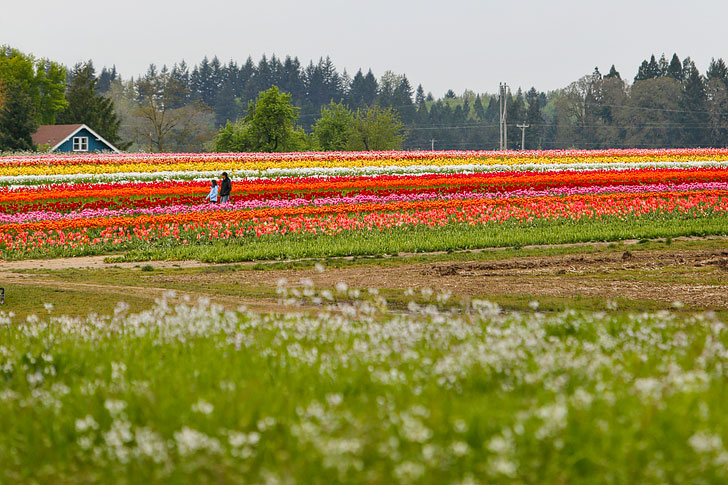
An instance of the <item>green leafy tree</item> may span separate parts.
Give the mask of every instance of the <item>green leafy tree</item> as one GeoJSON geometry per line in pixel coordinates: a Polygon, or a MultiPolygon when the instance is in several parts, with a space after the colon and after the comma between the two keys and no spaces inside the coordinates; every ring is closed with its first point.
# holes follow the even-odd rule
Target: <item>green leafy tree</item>
{"type": "Polygon", "coordinates": [[[340,151],[345,150],[348,145],[352,133],[354,122],[354,117],[350,110],[340,103],[335,103],[331,102],[328,106],[323,107],[321,111],[321,116],[314,126],[313,133],[316,149],[324,151],[340,151]]]}
{"type": "Polygon", "coordinates": [[[65,108],[66,69],[61,65],[46,59],[38,59],[6,46],[0,46],[0,83],[9,89],[16,86],[30,98],[34,108],[35,121],[39,124],[55,124],[56,113],[65,108]]]}
{"type": "Polygon", "coordinates": [[[292,105],[290,99],[290,94],[280,92],[276,85],[260,93],[257,100],[249,104],[248,113],[245,119],[249,126],[250,151],[263,152],[277,152],[298,151],[304,149],[306,144],[305,135],[301,129],[296,129],[294,125],[298,115],[298,108],[292,105]]]}
{"type": "Polygon", "coordinates": [[[125,148],[128,144],[122,144],[119,134],[121,120],[115,111],[113,101],[108,97],[97,95],[96,90],[97,79],[91,62],[76,64],[72,72],[72,78],[66,94],[67,107],[57,115],[57,123],[64,124],[84,123],[112,144],[125,148]]]}
{"type": "Polygon", "coordinates": [[[212,150],[220,152],[289,152],[302,151],[308,148],[308,142],[302,129],[294,126],[298,115],[297,110],[290,102],[291,94],[281,93],[275,85],[269,89],[260,93],[256,101],[250,102],[246,117],[234,123],[228,122],[222,129],[217,132],[212,144],[212,150]]]}
{"type": "Polygon", "coordinates": [[[383,150],[400,150],[405,138],[403,131],[403,125],[398,116],[391,108],[384,108],[375,105],[364,110],[357,110],[354,120],[352,133],[347,149],[360,151],[383,150]]]}
{"type": "Polygon", "coordinates": [[[248,138],[249,130],[249,125],[243,118],[234,123],[229,121],[217,132],[212,143],[212,151],[220,153],[249,151],[250,142],[248,138]]]}
{"type": "Polygon", "coordinates": [[[0,151],[28,151],[36,149],[31,137],[38,127],[35,117],[35,107],[32,99],[26,92],[16,85],[8,89],[4,97],[6,99],[0,112],[0,151]]]}

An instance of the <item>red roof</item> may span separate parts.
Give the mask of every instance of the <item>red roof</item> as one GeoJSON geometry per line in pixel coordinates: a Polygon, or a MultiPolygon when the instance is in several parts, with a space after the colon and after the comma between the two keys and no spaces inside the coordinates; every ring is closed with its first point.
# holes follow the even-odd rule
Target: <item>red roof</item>
{"type": "Polygon", "coordinates": [[[84,125],[80,124],[67,124],[65,125],[41,125],[36,132],[32,135],[32,139],[35,144],[40,145],[50,144],[52,148],[64,140],[81,127],[84,125]]]}

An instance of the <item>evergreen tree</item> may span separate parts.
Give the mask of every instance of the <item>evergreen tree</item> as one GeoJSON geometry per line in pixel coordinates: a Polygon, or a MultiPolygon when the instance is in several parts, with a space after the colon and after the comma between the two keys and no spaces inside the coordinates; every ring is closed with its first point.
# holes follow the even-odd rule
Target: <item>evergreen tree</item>
{"type": "Polygon", "coordinates": [[[660,66],[655,58],[654,53],[651,57],[648,65],[648,69],[649,79],[653,79],[657,78],[661,76],[661,71],[660,66]]]}
{"type": "Polygon", "coordinates": [[[728,84],[728,68],[722,58],[717,59],[716,61],[713,57],[706,73],[706,80],[709,81],[716,79],[728,84]]]}
{"type": "Polygon", "coordinates": [[[94,74],[93,64],[89,62],[77,64],[71,72],[71,81],[66,94],[67,107],[57,115],[57,123],[62,124],[73,124],[80,123],[85,124],[109,142],[115,145],[120,144],[119,132],[121,121],[114,109],[113,101],[107,97],[97,95],[96,90],[97,79],[94,74]]]}
{"type": "Polygon", "coordinates": [[[348,95],[352,80],[346,69],[345,68],[340,76],[340,94],[342,103],[348,95]]]}
{"type": "Polygon", "coordinates": [[[210,83],[208,87],[209,92],[207,94],[211,102],[207,104],[213,107],[219,89],[222,87],[224,74],[223,69],[218,57],[214,56],[210,64],[210,83]]]}
{"type": "Polygon", "coordinates": [[[683,84],[680,102],[684,136],[683,145],[697,147],[707,145],[708,135],[708,127],[709,119],[707,111],[707,100],[705,83],[703,78],[692,61],[688,61],[687,70],[683,84]]]}
{"type": "Polygon", "coordinates": [[[360,68],[352,80],[347,99],[348,106],[353,109],[358,109],[373,105],[376,99],[378,88],[378,83],[370,68],[366,75],[363,75],[360,68]]]}
{"type": "Polygon", "coordinates": [[[424,104],[426,100],[424,90],[421,84],[419,84],[416,92],[415,99],[415,103],[418,107],[424,104]]]}
{"type": "Polygon", "coordinates": [[[499,101],[498,96],[492,95],[489,100],[488,106],[486,110],[484,120],[490,123],[497,122],[499,121],[499,101]]]}
{"type": "Polygon", "coordinates": [[[676,53],[674,53],[671,59],[670,63],[668,67],[666,76],[681,82],[683,78],[682,73],[682,65],[676,53]]]}
{"type": "Polygon", "coordinates": [[[635,78],[635,82],[650,79],[654,79],[660,77],[662,73],[660,66],[655,58],[654,54],[650,57],[650,61],[643,61],[643,62],[638,70],[637,76],[635,78]]]}
{"type": "Polygon", "coordinates": [[[402,121],[408,125],[414,120],[416,109],[412,100],[413,92],[409,81],[405,75],[402,75],[399,83],[394,92],[393,100],[393,105],[399,114],[402,121]]]}
{"type": "Polygon", "coordinates": [[[217,127],[224,125],[228,121],[233,121],[237,119],[239,114],[239,110],[237,105],[233,87],[233,82],[229,79],[218,92],[216,98],[214,109],[217,127]]]}
{"type": "Polygon", "coordinates": [[[105,67],[102,70],[98,78],[96,89],[97,94],[103,94],[107,93],[110,89],[113,82],[114,82],[121,77],[118,75],[115,65],[110,70],[105,67]]]}
{"type": "Polygon", "coordinates": [[[247,103],[253,99],[257,93],[254,89],[253,79],[255,75],[256,69],[255,65],[251,57],[249,56],[246,61],[241,67],[238,76],[238,84],[235,89],[236,96],[240,98],[243,102],[243,106],[247,106],[247,103]]]}
{"type": "Polygon", "coordinates": [[[391,107],[397,105],[395,98],[395,92],[401,81],[401,77],[388,69],[382,76],[379,82],[379,89],[377,99],[377,105],[384,107],[391,107]]]}
{"type": "Polygon", "coordinates": [[[646,60],[642,62],[642,63],[638,69],[637,75],[635,76],[634,81],[635,83],[639,81],[650,79],[649,74],[649,64],[646,60]]]}
{"type": "Polygon", "coordinates": [[[275,54],[273,54],[270,59],[268,64],[268,68],[270,73],[270,81],[272,85],[281,86],[281,82],[283,78],[283,66],[282,64],[275,54]]]}
{"type": "Polygon", "coordinates": [[[35,107],[32,99],[19,85],[14,85],[7,89],[6,99],[0,111],[0,151],[27,151],[36,150],[31,137],[38,127],[35,117],[35,107]]]}
{"type": "Polygon", "coordinates": [[[667,61],[664,53],[663,53],[660,58],[658,62],[658,67],[659,77],[663,77],[668,75],[669,71],[669,65],[667,61]]]}
{"type": "Polygon", "coordinates": [[[194,96],[209,106],[213,106],[215,101],[215,97],[217,89],[215,76],[219,75],[219,61],[215,56],[212,65],[206,55],[199,65],[194,68],[190,78],[190,89],[194,96]]]}
{"type": "Polygon", "coordinates": [[[170,77],[177,85],[184,86],[184,96],[180,96],[179,99],[175,99],[170,107],[171,108],[179,108],[189,103],[191,99],[191,94],[189,89],[190,83],[190,76],[189,69],[185,61],[183,59],[179,64],[175,63],[170,73],[170,77]]]}
{"type": "Polygon", "coordinates": [[[302,78],[301,65],[297,57],[292,58],[288,55],[284,62],[280,89],[291,94],[293,102],[300,105],[305,99],[305,86],[302,78]]]}
{"type": "Polygon", "coordinates": [[[526,114],[526,122],[529,126],[526,130],[525,136],[526,140],[526,149],[534,149],[541,148],[541,136],[544,122],[541,110],[540,99],[539,94],[533,86],[526,94],[527,111],[526,114]]]}
{"type": "Polygon", "coordinates": [[[473,111],[475,115],[479,121],[484,121],[485,119],[485,109],[484,109],[480,95],[478,94],[476,97],[473,107],[473,111]]]}
{"type": "Polygon", "coordinates": [[[604,76],[605,79],[621,79],[620,73],[616,70],[615,65],[613,64],[610,69],[607,75],[604,76]]]}

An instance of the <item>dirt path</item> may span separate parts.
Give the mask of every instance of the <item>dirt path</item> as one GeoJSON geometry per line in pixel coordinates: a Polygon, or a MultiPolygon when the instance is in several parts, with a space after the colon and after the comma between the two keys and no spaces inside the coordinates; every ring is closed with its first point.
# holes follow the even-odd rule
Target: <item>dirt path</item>
{"type": "MultiPolygon", "coordinates": [[[[135,268],[147,263],[104,263],[104,257],[92,257],[0,263],[0,283],[55,288],[78,288],[108,294],[131,295],[150,299],[158,297],[170,287],[194,288],[188,291],[178,291],[178,300],[187,297],[193,301],[202,296],[231,308],[245,305],[252,309],[263,311],[284,311],[275,298],[221,294],[219,289],[242,285],[253,287],[267,287],[269,291],[284,277],[292,287],[300,285],[302,280],[311,279],[317,287],[332,287],[342,281],[355,288],[422,289],[447,290],[455,295],[470,296],[506,295],[537,297],[593,297],[611,299],[653,300],[669,303],[679,301],[687,305],[704,308],[728,308],[728,251],[724,250],[725,242],[722,238],[715,249],[674,248],[668,245],[662,249],[545,256],[508,257],[492,260],[419,262],[382,265],[357,265],[326,269],[320,273],[314,268],[255,271],[237,271],[230,265],[217,265],[222,271],[158,272],[140,273],[138,285],[122,285],[93,282],[70,282],[58,279],[49,274],[18,273],[25,269],[44,269],[51,270],[72,269],[135,268]]],[[[217,266],[194,261],[182,262],[154,261],[154,268],[188,268],[217,266]]],[[[627,248],[639,241],[628,241],[627,248]]],[[[257,263],[247,262],[240,265],[252,265],[257,263]]]]}
{"type": "MultiPolygon", "coordinates": [[[[238,272],[232,277],[242,284],[256,284],[275,285],[280,278],[286,278],[290,284],[298,284],[304,278],[310,278],[316,286],[330,287],[341,281],[358,288],[378,288],[447,290],[456,295],[480,296],[485,295],[521,295],[534,296],[624,298],[636,300],[655,300],[670,303],[677,301],[693,306],[704,307],[728,307],[728,251],[692,250],[660,250],[593,254],[511,258],[493,261],[415,263],[384,266],[360,266],[327,269],[322,273],[312,270],[248,271],[238,272]]],[[[224,276],[211,274],[190,274],[185,276],[190,284],[203,284],[224,276]]]]}
{"type": "MultiPolygon", "coordinates": [[[[124,262],[105,263],[105,259],[109,256],[90,256],[67,258],[45,259],[35,259],[15,261],[0,261],[0,274],[17,270],[38,269],[56,270],[75,269],[100,269],[112,267],[133,268],[151,263],[156,268],[186,268],[211,266],[215,263],[205,263],[193,260],[183,261],[124,262]]],[[[606,247],[613,242],[585,242],[556,245],[535,245],[523,246],[522,249],[543,249],[555,247],[606,247]]],[[[474,254],[486,252],[500,252],[509,249],[509,247],[498,247],[494,248],[485,248],[470,250],[474,254]]],[[[425,253],[398,253],[401,257],[448,254],[442,251],[425,253]]],[[[641,240],[632,239],[619,242],[626,246],[637,245],[641,240]]],[[[315,258],[304,258],[278,261],[275,262],[293,262],[319,260],[315,258]]],[[[680,237],[673,240],[678,241],[704,240],[706,238],[692,237],[680,237]]],[[[255,265],[261,261],[244,261],[234,264],[247,265],[255,265]]],[[[715,236],[708,239],[719,241],[728,241],[728,237],[715,236]]],[[[351,260],[353,257],[341,257],[342,260],[351,260]]]]}

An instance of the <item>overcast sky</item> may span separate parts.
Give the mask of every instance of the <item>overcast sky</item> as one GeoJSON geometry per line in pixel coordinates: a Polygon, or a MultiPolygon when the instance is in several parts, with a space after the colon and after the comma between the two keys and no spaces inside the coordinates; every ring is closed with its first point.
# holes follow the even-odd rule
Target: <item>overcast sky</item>
{"type": "Polygon", "coordinates": [[[274,1],[126,0],[117,2],[81,0],[62,2],[46,0],[6,1],[0,11],[0,43],[69,65],[91,58],[98,69],[115,64],[125,79],[143,73],[150,63],[170,65],[184,58],[191,66],[206,56],[217,55],[224,64],[231,59],[241,63],[250,55],[256,63],[261,55],[296,56],[304,63],[328,54],[340,71],[345,68],[352,75],[360,68],[371,69],[378,78],[386,70],[406,74],[415,88],[418,83],[439,98],[449,88],[460,94],[464,89],[494,93],[502,80],[511,86],[547,90],[563,87],[597,67],[605,74],[614,63],[624,79],[632,80],[640,62],[652,53],[693,57],[702,73],[712,57],[728,59],[727,0],[506,0],[500,1],[434,0],[344,0],[274,1]]]}

